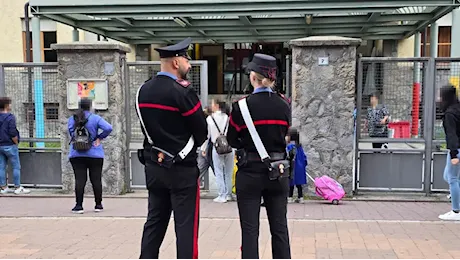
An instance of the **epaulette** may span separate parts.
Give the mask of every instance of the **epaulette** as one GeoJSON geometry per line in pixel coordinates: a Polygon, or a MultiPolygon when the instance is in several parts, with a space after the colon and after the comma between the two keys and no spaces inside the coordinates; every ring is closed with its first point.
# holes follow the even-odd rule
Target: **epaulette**
{"type": "Polygon", "coordinates": [[[233,103],[237,103],[239,101],[248,97],[250,95],[246,95],[242,97],[241,97],[233,102],[233,103]]]}
{"type": "Polygon", "coordinates": [[[189,81],[181,79],[177,79],[176,82],[180,84],[182,87],[187,88],[191,83],[189,81]]]}
{"type": "Polygon", "coordinates": [[[288,102],[289,105],[291,103],[289,99],[285,96],[282,94],[278,92],[276,93],[287,102],[288,102]]]}

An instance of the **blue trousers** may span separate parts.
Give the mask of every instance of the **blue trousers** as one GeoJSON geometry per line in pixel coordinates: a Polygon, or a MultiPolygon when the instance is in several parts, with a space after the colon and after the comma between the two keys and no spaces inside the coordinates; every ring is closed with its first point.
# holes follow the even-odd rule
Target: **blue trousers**
{"type": "Polygon", "coordinates": [[[6,175],[6,169],[8,160],[10,161],[12,169],[13,169],[13,177],[14,185],[17,187],[21,186],[20,185],[20,171],[21,169],[19,157],[19,153],[18,146],[16,145],[13,145],[9,146],[0,146],[0,187],[4,187],[7,186],[6,175]]]}
{"type": "Polygon", "coordinates": [[[449,185],[450,192],[451,196],[452,210],[460,210],[460,164],[454,165],[453,164],[452,166],[450,153],[448,153],[447,158],[446,164],[443,175],[444,179],[449,185]]]}

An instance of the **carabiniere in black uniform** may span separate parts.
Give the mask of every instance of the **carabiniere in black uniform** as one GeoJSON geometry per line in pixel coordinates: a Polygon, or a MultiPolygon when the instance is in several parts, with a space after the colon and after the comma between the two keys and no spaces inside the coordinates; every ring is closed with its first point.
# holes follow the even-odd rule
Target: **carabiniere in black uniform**
{"type": "MultiPolygon", "coordinates": [[[[204,142],[207,136],[207,125],[201,104],[196,93],[185,79],[181,79],[171,73],[159,72],[156,76],[142,85],[137,93],[136,108],[145,138],[144,143],[144,149],[139,151],[139,160],[145,165],[146,185],[149,192],[148,203],[148,214],[143,233],[140,258],[150,259],[159,257],[159,250],[166,232],[172,211],[174,212],[174,217],[177,245],[177,258],[197,259],[198,252],[199,192],[196,148],[204,142]]],[[[180,59],[191,59],[186,52],[192,39],[187,39],[175,45],[156,49],[160,54],[160,58],[178,57],[180,59]]],[[[188,64],[187,60],[179,60],[188,64]]]]}
{"type": "MultiPolygon", "coordinates": [[[[281,94],[275,93],[268,87],[255,88],[254,92],[246,98],[247,106],[255,127],[267,152],[270,157],[269,161],[262,162],[243,118],[238,102],[234,103],[230,119],[230,124],[228,132],[228,141],[232,147],[237,148],[238,170],[236,177],[236,190],[242,236],[242,258],[249,259],[259,258],[259,248],[258,244],[259,232],[260,204],[263,196],[268,217],[272,239],[272,251],[274,259],[286,259],[291,257],[287,221],[287,200],[289,189],[289,174],[284,174],[269,169],[274,162],[287,159],[285,138],[290,124],[290,108],[288,103],[281,94]]],[[[260,54],[255,54],[253,59],[248,65],[248,70],[256,72],[274,81],[276,73],[276,59],[271,56],[260,54]]]]}

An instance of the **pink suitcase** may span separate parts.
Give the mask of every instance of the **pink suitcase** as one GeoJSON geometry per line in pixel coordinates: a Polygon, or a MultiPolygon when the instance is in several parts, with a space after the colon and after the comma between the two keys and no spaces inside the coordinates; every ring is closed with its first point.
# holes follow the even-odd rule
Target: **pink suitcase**
{"type": "Polygon", "coordinates": [[[321,197],[331,202],[336,205],[338,205],[340,200],[345,196],[345,192],[341,184],[339,183],[335,180],[328,176],[324,175],[321,177],[316,177],[314,180],[310,175],[306,175],[314,182],[315,186],[316,194],[321,197]]]}

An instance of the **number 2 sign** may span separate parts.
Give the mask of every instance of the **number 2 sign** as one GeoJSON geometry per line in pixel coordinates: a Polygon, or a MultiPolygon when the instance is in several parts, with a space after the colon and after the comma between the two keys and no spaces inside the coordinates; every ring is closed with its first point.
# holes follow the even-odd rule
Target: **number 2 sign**
{"type": "Polygon", "coordinates": [[[319,57],[318,60],[318,65],[323,66],[327,66],[329,64],[329,60],[328,57],[319,57]]]}

